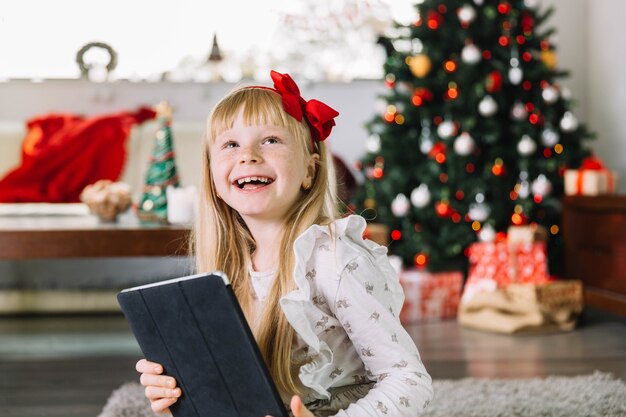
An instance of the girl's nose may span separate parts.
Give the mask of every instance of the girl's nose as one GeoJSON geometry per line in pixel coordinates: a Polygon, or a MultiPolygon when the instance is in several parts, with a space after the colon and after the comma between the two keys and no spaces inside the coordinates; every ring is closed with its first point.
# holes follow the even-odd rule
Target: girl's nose
{"type": "Polygon", "coordinates": [[[252,145],[250,146],[245,146],[242,150],[240,157],[240,163],[258,163],[262,161],[262,158],[258,148],[252,145]]]}

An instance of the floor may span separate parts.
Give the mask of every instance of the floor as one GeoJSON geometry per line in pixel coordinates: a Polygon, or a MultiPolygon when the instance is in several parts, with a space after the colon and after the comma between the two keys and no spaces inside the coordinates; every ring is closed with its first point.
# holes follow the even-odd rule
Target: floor
{"type": "MultiPolygon", "coordinates": [[[[141,355],[123,317],[119,315],[32,317],[0,317],[0,417],[94,417],[98,415],[111,391],[126,381],[137,380],[134,364],[141,355]]],[[[424,364],[435,379],[473,377],[500,378],[523,378],[562,375],[588,374],[596,370],[611,372],[626,381],[626,319],[587,309],[581,319],[579,327],[573,332],[509,336],[488,333],[460,328],[455,321],[434,322],[408,325],[407,328],[419,347],[424,364]]]]}

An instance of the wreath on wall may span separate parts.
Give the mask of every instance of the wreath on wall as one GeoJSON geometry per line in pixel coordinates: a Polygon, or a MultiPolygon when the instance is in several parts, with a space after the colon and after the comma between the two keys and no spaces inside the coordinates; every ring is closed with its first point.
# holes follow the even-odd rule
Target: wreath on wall
{"type": "Polygon", "coordinates": [[[84,58],[85,53],[89,50],[93,48],[97,48],[104,49],[109,55],[109,61],[106,66],[107,73],[109,73],[115,69],[117,65],[117,54],[113,48],[109,45],[105,43],[101,42],[91,42],[84,45],[77,53],[76,57],[76,61],[80,69],[82,78],[89,78],[89,71],[93,68],[93,64],[85,63],[84,58]]]}

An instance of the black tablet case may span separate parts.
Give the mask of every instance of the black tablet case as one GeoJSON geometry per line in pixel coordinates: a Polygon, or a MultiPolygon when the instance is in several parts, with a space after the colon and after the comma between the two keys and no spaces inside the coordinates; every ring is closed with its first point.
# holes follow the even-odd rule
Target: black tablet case
{"type": "Polygon", "coordinates": [[[166,375],[175,377],[184,394],[169,408],[175,417],[263,417],[269,414],[275,417],[289,417],[287,413],[232,289],[222,273],[211,273],[179,278],[125,290],[118,294],[118,301],[146,359],[162,364],[166,375]]]}

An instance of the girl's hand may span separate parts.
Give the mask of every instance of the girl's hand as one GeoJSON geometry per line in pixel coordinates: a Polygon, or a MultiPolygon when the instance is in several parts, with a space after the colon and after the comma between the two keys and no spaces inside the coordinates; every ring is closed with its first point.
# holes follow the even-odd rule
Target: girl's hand
{"type": "Polygon", "coordinates": [[[173,377],[162,375],[164,369],[160,364],[142,359],[136,363],[136,370],[141,373],[140,380],[141,385],[145,386],[145,395],[150,400],[152,411],[159,413],[170,413],[169,407],[176,402],[182,393],[180,388],[176,388],[176,381],[173,377]]]}
{"type": "MultiPolygon", "coordinates": [[[[294,417],[315,417],[313,413],[304,406],[300,397],[296,395],[294,395],[291,400],[290,407],[294,417]]],[[[271,416],[265,416],[268,417],[273,417],[271,416]]]]}
{"type": "Polygon", "coordinates": [[[294,417],[315,417],[313,413],[304,406],[300,397],[296,395],[294,395],[291,400],[290,406],[294,417]]]}

